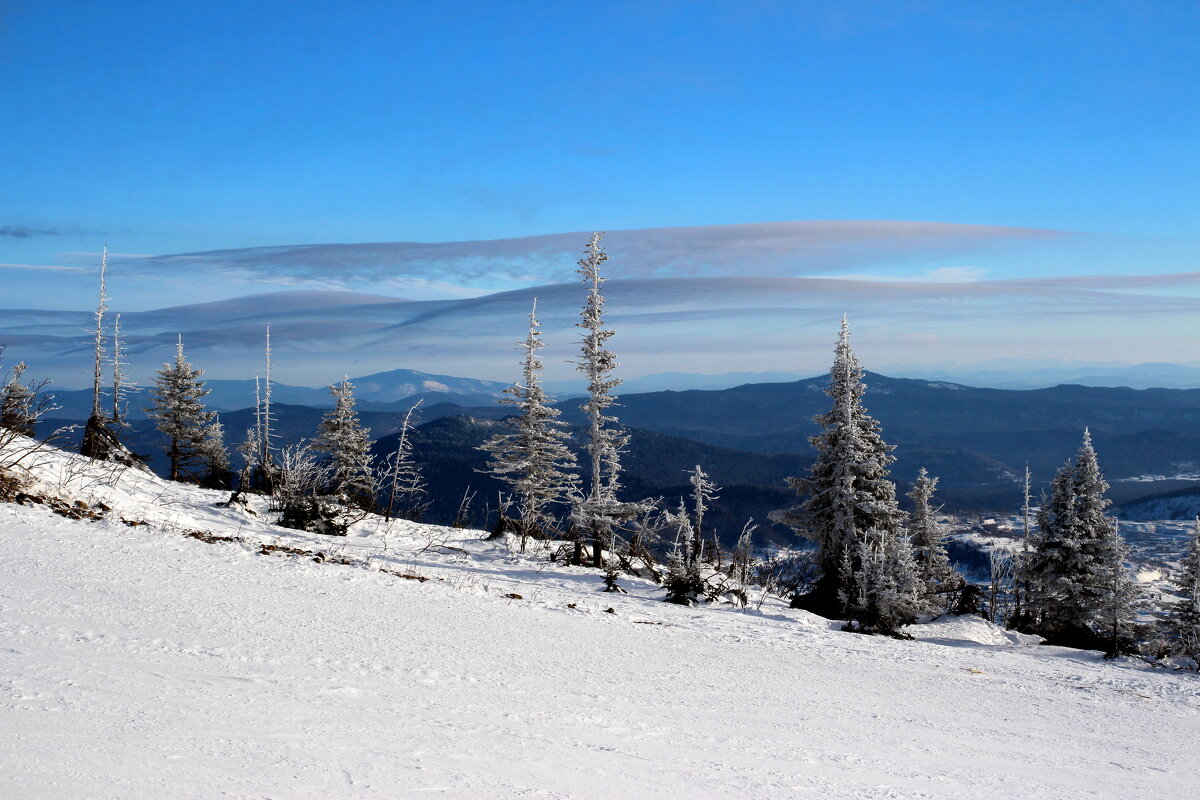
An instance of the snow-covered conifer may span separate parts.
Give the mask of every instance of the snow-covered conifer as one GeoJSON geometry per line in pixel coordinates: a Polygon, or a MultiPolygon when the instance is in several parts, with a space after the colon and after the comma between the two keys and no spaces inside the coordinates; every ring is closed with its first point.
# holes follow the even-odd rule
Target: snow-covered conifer
{"type": "Polygon", "coordinates": [[[924,592],[931,606],[947,610],[954,604],[952,594],[963,584],[963,578],[951,565],[943,541],[945,532],[936,518],[937,509],[932,506],[932,497],[938,482],[938,478],[929,476],[925,468],[921,466],[917,479],[908,495],[914,503],[914,510],[910,517],[908,528],[911,539],[916,571],[924,586],[924,592]]]}
{"type": "Polygon", "coordinates": [[[384,492],[383,508],[386,520],[396,517],[416,521],[428,506],[426,484],[414,456],[413,439],[413,417],[422,402],[418,401],[407,411],[399,432],[396,450],[387,462],[377,483],[384,492]]]}
{"type": "Polygon", "coordinates": [[[1075,459],[1060,469],[1052,482],[1051,494],[1038,515],[1038,530],[1031,542],[1031,551],[1022,570],[1022,580],[1028,584],[1026,611],[1032,628],[1054,642],[1087,646],[1106,645],[1125,647],[1121,640],[1132,619],[1136,589],[1124,566],[1125,548],[1118,532],[1116,522],[1105,513],[1111,502],[1104,496],[1108,486],[1101,474],[1088,430],[1075,459]]]}
{"type": "Polygon", "coordinates": [[[514,406],[518,414],[507,420],[508,430],[494,436],[479,448],[491,454],[487,470],[512,488],[520,518],[519,524],[521,551],[525,552],[527,536],[543,533],[555,524],[548,507],[553,503],[566,501],[577,489],[578,479],[573,470],[576,460],[566,443],[571,435],[559,418],[560,411],[548,405],[548,399],[541,385],[542,361],[537,352],[544,346],[536,316],[536,297],[529,316],[529,330],[526,339],[517,345],[524,353],[522,378],[504,390],[505,396],[498,402],[514,406]]]}
{"type": "Polygon", "coordinates": [[[865,391],[864,374],[851,345],[848,322],[843,318],[827,391],[833,402],[830,411],[815,418],[823,431],[810,439],[818,454],[807,478],[791,477],[787,483],[807,498],[798,508],[772,513],[771,519],[788,525],[814,541],[819,578],[807,596],[793,598],[793,604],[836,619],[845,609],[843,598],[855,596],[854,576],[864,553],[875,559],[881,553],[897,551],[894,543],[868,543],[865,533],[875,531],[874,537],[902,537],[903,514],[898,508],[894,483],[889,479],[888,468],[894,460],[891,447],[882,440],[880,424],[868,414],[861,401],[865,391]]]}
{"type": "Polygon", "coordinates": [[[692,486],[693,536],[693,541],[691,549],[692,558],[698,560],[702,548],[701,544],[703,536],[702,528],[704,516],[709,507],[709,502],[719,498],[715,493],[719,488],[702,469],[700,465],[696,465],[689,475],[689,481],[692,486]]]}
{"type": "Polygon", "coordinates": [[[36,414],[34,408],[35,388],[22,382],[22,378],[27,367],[24,362],[19,362],[12,369],[9,379],[0,392],[0,427],[18,434],[32,437],[35,433],[36,414]]]}
{"type": "Polygon", "coordinates": [[[174,363],[166,363],[157,371],[152,392],[154,402],[147,414],[156,422],[158,430],[170,439],[170,444],[164,449],[170,460],[170,480],[180,480],[192,468],[205,462],[206,430],[216,418],[216,414],[205,409],[203,399],[208,392],[200,378],[204,371],[192,366],[185,358],[181,336],[177,344],[174,363]]]}
{"type": "Polygon", "coordinates": [[[102,391],[103,369],[106,349],[105,342],[104,316],[108,309],[108,299],[106,285],[107,255],[107,244],[103,250],[100,270],[97,308],[94,314],[94,359],[93,390],[91,412],[84,429],[80,451],[84,455],[96,459],[125,461],[130,454],[121,446],[116,432],[110,427],[109,420],[102,412],[102,391]]]}
{"type": "Polygon", "coordinates": [[[753,564],[753,535],[758,527],[751,518],[745,524],[735,546],[731,559],[729,574],[736,580],[744,586],[749,583],[753,564]]]}
{"type": "Polygon", "coordinates": [[[103,366],[105,355],[104,315],[108,310],[108,299],[106,287],[107,252],[107,244],[105,244],[102,253],[102,259],[99,277],[98,302],[94,317],[94,379],[91,416],[98,418],[102,417],[101,402],[101,386],[103,378],[103,366]]]}
{"type": "Polygon", "coordinates": [[[1097,570],[1097,597],[1094,621],[1098,633],[1106,645],[1106,654],[1110,657],[1132,652],[1137,635],[1136,614],[1142,598],[1138,586],[1132,579],[1125,565],[1129,555],[1129,548],[1117,531],[1116,521],[1109,519],[1110,524],[1103,535],[1101,562],[1097,570]]]}
{"type": "Polygon", "coordinates": [[[242,461],[242,465],[239,475],[237,491],[241,492],[254,490],[255,485],[255,473],[260,452],[257,426],[251,426],[247,428],[243,441],[237,449],[242,461]]]}
{"type": "Polygon", "coordinates": [[[204,427],[204,437],[201,446],[202,460],[207,469],[207,474],[204,479],[204,484],[210,488],[229,488],[231,481],[231,467],[229,455],[224,442],[224,429],[219,417],[214,414],[213,421],[204,427]]]}
{"type": "Polygon", "coordinates": [[[368,508],[373,501],[376,485],[370,457],[371,440],[368,429],[361,424],[355,406],[353,387],[347,377],[340,383],[329,387],[336,405],[326,413],[318,428],[318,436],[313,442],[313,449],[331,454],[331,479],[334,492],[353,505],[368,508]]]}
{"type": "Polygon", "coordinates": [[[111,420],[114,428],[119,430],[128,426],[124,419],[128,404],[126,400],[128,395],[138,391],[138,387],[129,381],[124,368],[129,364],[124,360],[125,352],[125,346],[121,336],[121,313],[115,315],[112,337],[112,357],[111,361],[112,383],[112,411],[111,420]]]}
{"type": "Polygon", "coordinates": [[[854,540],[853,548],[845,549],[840,568],[842,586],[839,590],[845,617],[850,621],[848,629],[865,632],[902,636],[901,628],[915,621],[925,608],[924,589],[913,562],[911,545],[906,534],[879,528],[869,528],[854,540]]]}
{"type": "Polygon", "coordinates": [[[577,497],[573,505],[572,519],[576,526],[590,535],[594,566],[603,566],[603,549],[612,546],[615,526],[649,510],[653,503],[622,503],[618,498],[621,471],[620,456],[628,441],[628,435],[617,426],[617,418],[606,412],[618,399],[611,392],[621,381],[612,374],[617,365],[616,356],[605,345],[615,331],[604,327],[603,314],[605,300],[601,291],[604,281],[599,269],[608,257],[601,244],[601,233],[594,233],[578,265],[578,271],[589,288],[588,299],[582,310],[578,326],[584,329],[581,354],[576,368],[588,378],[588,400],[581,408],[586,413],[588,422],[588,442],[586,448],[590,458],[591,476],[586,492],[577,497]]]}
{"type": "Polygon", "coordinates": [[[346,536],[348,529],[348,522],[340,516],[337,509],[321,492],[330,480],[330,465],[319,463],[308,441],[281,448],[278,472],[272,497],[272,507],[280,513],[279,526],[327,535],[346,536]]]}
{"type": "MultiPolygon", "coordinates": [[[[272,454],[274,447],[273,440],[276,438],[272,431],[273,416],[271,410],[272,386],[272,355],[270,331],[270,325],[267,323],[265,334],[265,371],[261,401],[257,414],[259,429],[258,439],[260,448],[259,467],[262,473],[264,482],[269,492],[273,482],[273,476],[276,471],[274,456],[272,454]]],[[[258,380],[256,375],[256,396],[258,389],[258,380]]]]}
{"type": "Polygon", "coordinates": [[[1027,597],[1029,592],[1027,576],[1028,572],[1027,566],[1030,557],[1032,508],[1031,499],[1031,473],[1028,463],[1025,468],[1023,487],[1022,522],[1022,541],[1020,551],[1014,555],[1013,571],[1014,599],[1014,607],[1013,614],[1009,621],[1009,627],[1018,629],[1028,627],[1027,597]]]}
{"type": "Polygon", "coordinates": [[[669,558],[667,574],[663,584],[667,591],[666,601],[682,605],[690,605],[704,595],[704,584],[701,575],[701,553],[692,551],[693,546],[702,547],[702,540],[698,540],[694,535],[694,527],[691,517],[681,497],[677,513],[665,512],[669,523],[675,528],[676,534],[673,548],[669,558]]]}
{"type": "Polygon", "coordinates": [[[1195,523],[1177,581],[1180,598],[1170,606],[1167,621],[1168,628],[1174,638],[1174,651],[1183,658],[1190,659],[1194,668],[1200,671],[1200,516],[1195,523]]]}

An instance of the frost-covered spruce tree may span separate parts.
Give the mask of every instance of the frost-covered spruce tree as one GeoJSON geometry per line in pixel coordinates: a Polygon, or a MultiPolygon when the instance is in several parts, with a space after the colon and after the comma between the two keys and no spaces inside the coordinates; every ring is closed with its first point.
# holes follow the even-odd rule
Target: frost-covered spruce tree
{"type": "Polygon", "coordinates": [[[346,536],[350,523],[339,514],[337,509],[321,491],[328,485],[331,470],[329,464],[319,463],[309,444],[303,441],[298,444],[281,448],[278,474],[272,501],[273,509],[281,512],[277,523],[281,526],[325,535],[346,536]]]}
{"type": "Polygon", "coordinates": [[[31,437],[35,435],[36,417],[34,411],[35,389],[21,381],[27,366],[24,362],[19,362],[13,367],[8,381],[0,392],[0,427],[18,434],[31,437]]]}
{"type": "Polygon", "coordinates": [[[1031,629],[1055,643],[1087,647],[1112,646],[1119,650],[1132,621],[1137,590],[1124,567],[1125,548],[1114,520],[1105,514],[1110,502],[1105,496],[1108,486],[1100,472],[1090,433],[1085,430],[1083,441],[1075,459],[1060,469],[1051,483],[1051,494],[1038,514],[1038,526],[1021,576],[1027,584],[1026,613],[1031,629]]]}
{"type": "Polygon", "coordinates": [[[216,414],[205,409],[203,399],[208,392],[200,378],[204,370],[192,366],[185,358],[182,337],[177,342],[175,361],[164,364],[157,372],[152,390],[152,405],[147,414],[156,422],[157,429],[171,441],[164,450],[170,461],[170,480],[178,480],[191,473],[192,468],[204,463],[207,429],[216,418],[216,414]]]}
{"type": "Polygon", "coordinates": [[[566,501],[576,490],[579,480],[572,470],[577,460],[567,445],[570,435],[564,423],[559,420],[560,411],[548,405],[548,398],[541,385],[542,360],[537,352],[544,346],[536,313],[536,297],[529,315],[529,329],[526,339],[516,345],[524,352],[522,378],[506,389],[500,403],[514,406],[517,413],[506,421],[508,429],[495,435],[479,448],[490,454],[487,471],[511,487],[519,513],[518,529],[523,553],[526,548],[527,538],[532,535],[542,535],[557,525],[548,508],[553,504],[566,501]]]}
{"type": "Polygon", "coordinates": [[[1167,626],[1174,639],[1174,650],[1176,654],[1191,661],[1194,668],[1200,672],[1200,516],[1195,523],[1177,582],[1181,598],[1169,607],[1167,626]]]}
{"type": "MultiPolygon", "coordinates": [[[[618,364],[614,354],[605,345],[614,332],[604,326],[603,315],[605,300],[601,291],[604,282],[599,269],[608,258],[601,245],[601,233],[594,233],[578,266],[578,271],[589,288],[588,299],[581,312],[582,319],[577,325],[584,329],[581,354],[576,367],[588,378],[588,401],[581,407],[588,419],[588,441],[586,449],[590,458],[591,474],[586,492],[575,499],[571,518],[577,528],[587,533],[591,539],[593,563],[598,567],[603,567],[603,549],[612,546],[616,526],[648,510],[651,503],[623,503],[618,500],[621,469],[620,456],[628,441],[628,435],[617,426],[617,419],[607,412],[617,399],[611,392],[621,381],[612,374],[618,364]]],[[[577,540],[576,561],[579,554],[577,540]]]]}
{"type": "Polygon", "coordinates": [[[1129,547],[1117,532],[1116,520],[1110,520],[1110,533],[1105,535],[1102,563],[1097,571],[1098,587],[1097,607],[1094,617],[1094,623],[1101,638],[1105,644],[1106,655],[1111,658],[1121,655],[1134,652],[1137,638],[1136,613],[1140,604],[1141,593],[1125,566],[1129,553],[1129,547]]]}
{"type": "Polygon", "coordinates": [[[924,586],[917,573],[912,557],[912,549],[907,536],[887,529],[871,528],[862,532],[844,552],[840,571],[841,587],[839,591],[843,612],[849,623],[846,629],[870,633],[879,633],[908,639],[901,631],[903,626],[913,623],[925,609],[924,586]]]}
{"type": "Polygon", "coordinates": [[[700,570],[701,554],[692,550],[694,546],[702,549],[703,541],[694,535],[694,525],[682,498],[677,513],[666,512],[668,523],[676,529],[675,541],[668,562],[668,570],[664,582],[667,593],[664,601],[682,605],[690,605],[703,597],[705,588],[700,570]]]}
{"type": "Polygon", "coordinates": [[[213,421],[204,428],[204,438],[201,445],[202,459],[207,471],[202,483],[206,488],[221,489],[231,488],[232,478],[230,458],[224,442],[224,430],[223,425],[219,418],[214,414],[213,421]]]}
{"type": "Polygon", "coordinates": [[[963,578],[951,565],[943,541],[945,532],[936,519],[936,510],[932,504],[932,497],[938,482],[938,478],[929,476],[925,468],[921,466],[917,479],[908,495],[915,505],[908,524],[916,572],[924,587],[924,592],[931,606],[947,611],[953,604],[953,594],[962,586],[963,578]]]}
{"type": "Polygon", "coordinates": [[[330,392],[335,400],[335,406],[326,413],[318,427],[317,435],[312,444],[314,450],[329,453],[331,457],[331,480],[333,492],[349,504],[368,509],[373,501],[376,485],[370,457],[371,440],[369,430],[362,425],[356,410],[352,384],[346,377],[341,383],[330,386],[330,392]]]}
{"type": "Polygon", "coordinates": [[[698,562],[702,551],[702,528],[704,516],[712,500],[720,498],[714,493],[720,489],[702,469],[700,465],[696,465],[689,475],[689,481],[693,488],[692,494],[693,508],[693,539],[690,551],[691,558],[698,562]]]}
{"type": "Polygon", "coordinates": [[[888,467],[893,463],[892,448],[883,441],[880,426],[862,406],[864,373],[851,346],[849,325],[843,316],[827,393],[833,400],[830,411],[815,418],[823,431],[810,439],[818,454],[807,478],[789,477],[788,484],[808,498],[797,508],[772,513],[771,518],[794,529],[814,541],[818,579],[809,594],[793,597],[792,605],[835,619],[846,611],[843,598],[855,596],[855,578],[863,552],[894,552],[892,544],[871,549],[865,537],[868,531],[879,531],[889,538],[901,537],[904,517],[897,504],[895,485],[889,478],[888,467]]]}
{"type": "Polygon", "coordinates": [[[1030,556],[1031,534],[1031,472],[1027,463],[1024,474],[1022,514],[1022,543],[1020,552],[1014,556],[1013,572],[1014,582],[1014,610],[1008,624],[1008,628],[1021,629],[1029,626],[1027,607],[1028,583],[1027,579],[1028,571],[1026,566],[1030,556]]]}

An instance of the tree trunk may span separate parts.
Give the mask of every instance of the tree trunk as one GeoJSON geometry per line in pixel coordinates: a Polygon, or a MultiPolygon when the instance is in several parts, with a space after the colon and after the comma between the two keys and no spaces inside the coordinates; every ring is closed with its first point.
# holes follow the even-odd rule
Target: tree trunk
{"type": "Polygon", "coordinates": [[[602,539],[599,528],[597,527],[593,529],[592,543],[593,549],[593,565],[598,568],[604,567],[603,556],[603,546],[602,539]]]}

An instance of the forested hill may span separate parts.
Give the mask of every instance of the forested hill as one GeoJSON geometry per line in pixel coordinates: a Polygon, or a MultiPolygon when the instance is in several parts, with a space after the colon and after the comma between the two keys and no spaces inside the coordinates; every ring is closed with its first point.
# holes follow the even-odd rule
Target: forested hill
{"type": "MultiPolygon", "coordinates": [[[[1091,428],[1104,472],[1114,484],[1110,494],[1118,503],[1195,484],[1187,481],[1119,482],[1124,478],[1148,475],[1170,476],[1200,469],[1200,390],[1103,388],[1067,385],[1035,390],[982,389],[951,383],[892,378],[868,372],[865,406],[882,424],[885,441],[896,445],[893,473],[903,493],[922,465],[940,478],[939,499],[948,511],[1006,511],[1020,504],[1018,477],[1028,462],[1034,473],[1035,492],[1078,447],[1084,426],[1091,428]]],[[[752,384],[721,390],[668,391],[622,395],[614,412],[635,433],[631,450],[624,461],[628,492],[674,498],[684,483],[683,471],[699,463],[726,489],[721,504],[731,515],[722,529],[739,528],[746,515],[762,520],[766,512],[794,500],[782,477],[802,471],[814,456],[807,439],[818,430],[812,417],[829,409],[826,375],[793,382],[752,384]]],[[[466,396],[426,392],[418,416],[417,456],[428,474],[440,520],[451,514],[468,485],[480,491],[480,504],[498,488],[481,472],[486,457],[476,449],[489,423],[512,412],[510,405],[462,403],[466,396]]],[[[275,403],[276,432],[284,443],[311,438],[324,411],[310,406],[275,403]]],[[[423,395],[414,395],[375,411],[366,403],[360,417],[375,439],[386,437],[398,430],[407,409],[423,395]]],[[[160,436],[147,420],[138,419],[124,435],[135,452],[146,454],[157,469],[162,469],[160,436]]],[[[222,414],[229,445],[236,446],[254,420],[252,408],[222,414]]],[[[559,402],[565,421],[582,423],[578,398],[559,402]]],[[[390,439],[378,443],[377,452],[388,452],[390,439]]],[[[47,420],[44,430],[68,420],[47,420]]]]}
{"type": "MultiPolygon", "coordinates": [[[[1130,389],[1066,385],[1034,390],[1007,390],[970,387],[952,383],[892,378],[868,372],[864,406],[882,424],[885,440],[897,446],[896,478],[910,481],[921,465],[942,476],[944,486],[978,486],[1023,472],[1026,462],[1038,476],[1049,476],[1077,447],[1084,427],[1091,428],[1106,474],[1115,478],[1189,471],[1200,464],[1200,389],[1130,389]]],[[[624,424],[735,449],[766,453],[809,453],[808,438],[818,431],[813,417],[829,409],[829,400],[824,391],[829,378],[822,376],[793,382],[752,384],[721,390],[663,391],[622,396],[618,413],[624,424]]],[[[560,403],[566,420],[582,421],[576,401],[560,403]]]]}

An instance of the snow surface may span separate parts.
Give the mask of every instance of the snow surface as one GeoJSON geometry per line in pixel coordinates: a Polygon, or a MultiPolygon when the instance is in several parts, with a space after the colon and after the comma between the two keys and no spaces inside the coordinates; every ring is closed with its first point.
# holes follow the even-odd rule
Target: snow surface
{"type": "Polygon", "coordinates": [[[101,522],[64,519],[43,506],[0,506],[0,798],[509,798],[806,798],[1125,798],[1193,796],[1197,785],[1200,679],[1130,661],[1104,662],[1098,654],[1043,647],[974,618],[951,618],[912,629],[919,641],[906,642],[839,632],[834,624],[768,597],[760,609],[685,608],[659,602],[663,590],[644,580],[624,579],[629,595],[603,594],[598,573],[515,555],[474,533],[406,523],[359,528],[343,541],[286,531],[243,512],[213,506],[225,496],[126,471],[117,481],[90,463],[53,452],[34,470],[46,491],[114,506],[101,522]],[[315,562],[312,556],[259,555],[261,542],[355,559],[354,565],[315,562]],[[184,529],[241,537],[242,542],[207,543],[181,534],[184,529]]]}

